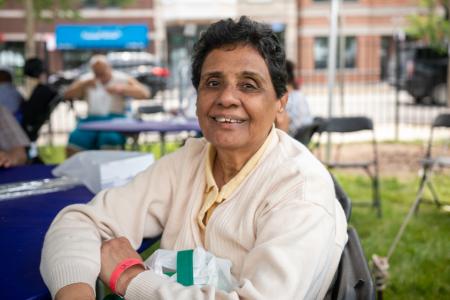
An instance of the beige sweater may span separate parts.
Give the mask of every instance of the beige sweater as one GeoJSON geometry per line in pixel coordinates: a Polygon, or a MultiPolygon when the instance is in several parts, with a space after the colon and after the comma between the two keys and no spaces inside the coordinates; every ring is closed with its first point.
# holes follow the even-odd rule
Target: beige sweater
{"type": "Polygon", "coordinates": [[[201,288],[195,286],[185,287],[177,283],[171,283],[150,270],[143,272],[131,281],[126,292],[126,299],[322,299],[337,268],[341,253],[347,239],[345,215],[335,197],[333,184],[328,172],[316,158],[303,146],[278,129],[260,163],[226,201],[217,207],[207,226],[203,245],[196,219],[200,208],[205,181],[204,167],[207,142],[203,139],[192,139],[180,150],[164,157],[140,174],[129,184],[123,187],[102,191],[88,205],[71,205],[60,212],[47,233],[42,254],[41,273],[53,296],[63,286],[77,282],[86,282],[93,287],[100,270],[100,240],[125,235],[136,249],[144,237],[153,237],[162,233],[161,248],[177,250],[203,247],[217,256],[230,259],[232,263],[232,273],[239,281],[239,287],[229,294],[211,287],[201,288]]]}

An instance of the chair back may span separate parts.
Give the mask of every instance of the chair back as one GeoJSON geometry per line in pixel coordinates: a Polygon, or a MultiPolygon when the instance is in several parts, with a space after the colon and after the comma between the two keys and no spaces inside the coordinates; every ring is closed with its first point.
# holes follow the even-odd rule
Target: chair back
{"type": "Polygon", "coordinates": [[[333,180],[336,197],[343,209],[347,220],[348,221],[350,220],[352,207],[351,201],[349,197],[346,194],[333,174],[330,173],[331,176],[333,180]]]}
{"type": "Polygon", "coordinates": [[[371,119],[367,117],[361,116],[356,116],[354,117],[333,117],[328,119],[324,119],[324,123],[322,127],[321,131],[326,132],[336,132],[340,133],[353,132],[364,130],[373,130],[373,123],[371,119]]]}
{"type": "MultiPolygon", "coordinates": [[[[327,300],[375,300],[375,290],[373,281],[356,229],[349,227],[347,231],[348,236],[348,240],[343,252],[335,275],[332,283],[325,298],[327,300]]],[[[335,177],[331,174],[334,184],[336,196],[343,209],[348,221],[351,215],[351,201],[346,194],[335,177]]]]}
{"type": "Polygon", "coordinates": [[[350,227],[347,231],[348,237],[347,243],[343,251],[334,282],[326,299],[341,300],[375,300],[375,286],[357,233],[355,228],[350,227]]]}
{"type": "Polygon", "coordinates": [[[303,145],[308,146],[314,134],[318,131],[321,126],[321,122],[314,120],[311,124],[305,125],[299,128],[296,132],[293,137],[298,141],[302,143],[303,145]]]}
{"type": "Polygon", "coordinates": [[[139,115],[150,114],[165,112],[164,106],[162,105],[149,105],[147,106],[139,106],[138,109],[138,113],[139,115]]]}
{"type": "Polygon", "coordinates": [[[433,146],[434,130],[436,128],[443,127],[450,128],[450,113],[442,113],[435,117],[435,118],[432,123],[430,131],[427,148],[425,156],[425,160],[431,158],[432,154],[431,154],[433,146]]]}
{"type": "Polygon", "coordinates": [[[432,126],[435,127],[450,127],[450,113],[441,113],[443,114],[439,114],[434,120],[432,126]]]}

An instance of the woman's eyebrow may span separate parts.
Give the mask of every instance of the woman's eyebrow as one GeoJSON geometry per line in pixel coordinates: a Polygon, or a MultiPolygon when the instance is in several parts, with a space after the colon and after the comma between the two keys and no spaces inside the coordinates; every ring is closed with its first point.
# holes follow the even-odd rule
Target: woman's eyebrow
{"type": "Polygon", "coordinates": [[[265,81],[263,77],[264,76],[262,76],[258,73],[250,71],[243,71],[241,74],[242,77],[249,77],[251,78],[262,82],[265,81]]]}
{"type": "Polygon", "coordinates": [[[202,74],[200,78],[202,79],[208,77],[220,77],[222,76],[222,72],[218,71],[213,71],[211,72],[207,72],[203,74],[202,74]]]}

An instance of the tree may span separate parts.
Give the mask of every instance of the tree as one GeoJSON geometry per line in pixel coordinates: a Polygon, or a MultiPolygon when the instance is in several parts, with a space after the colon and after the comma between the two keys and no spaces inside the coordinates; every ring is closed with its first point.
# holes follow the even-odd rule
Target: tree
{"type": "MultiPolygon", "coordinates": [[[[413,37],[420,39],[427,43],[430,46],[438,51],[450,53],[450,22],[449,18],[450,12],[450,0],[420,0],[420,7],[422,8],[422,12],[416,15],[409,16],[409,26],[407,29],[407,33],[413,37]]],[[[449,57],[449,61],[447,71],[447,105],[450,106],[450,54],[449,57]]]]}

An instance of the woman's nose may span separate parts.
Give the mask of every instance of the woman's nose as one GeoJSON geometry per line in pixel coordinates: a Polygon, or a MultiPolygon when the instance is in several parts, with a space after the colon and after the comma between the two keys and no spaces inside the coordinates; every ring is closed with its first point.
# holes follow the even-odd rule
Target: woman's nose
{"type": "Polygon", "coordinates": [[[229,84],[225,86],[221,89],[217,99],[217,103],[222,106],[226,107],[235,105],[239,105],[240,101],[239,96],[238,89],[234,87],[235,86],[229,84]]]}

